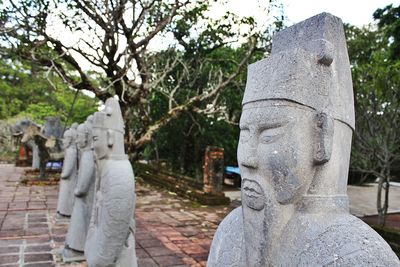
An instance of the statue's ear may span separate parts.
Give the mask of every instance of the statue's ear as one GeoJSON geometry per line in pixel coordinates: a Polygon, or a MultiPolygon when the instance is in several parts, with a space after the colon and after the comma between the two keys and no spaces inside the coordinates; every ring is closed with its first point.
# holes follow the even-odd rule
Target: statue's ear
{"type": "Polygon", "coordinates": [[[114,143],[114,132],[111,130],[107,130],[107,143],[108,147],[112,147],[114,143]]]}
{"type": "Polygon", "coordinates": [[[317,112],[314,117],[315,132],[314,149],[314,162],[318,165],[323,164],[329,161],[331,156],[334,130],[334,125],[333,118],[327,114],[323,112],[317,112]]]}

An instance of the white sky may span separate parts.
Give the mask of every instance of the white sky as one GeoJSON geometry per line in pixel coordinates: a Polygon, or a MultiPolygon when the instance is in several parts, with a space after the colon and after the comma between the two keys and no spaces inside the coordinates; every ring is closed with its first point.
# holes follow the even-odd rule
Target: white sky
{"type": "Polygon", "coordinates": [[[361,26],[373,22],[372,14],[376,9],[385,7],[390,4],[399,5],[400,1],[380,0],[296,0],[282,0],[285,8],[285,13],[289,21],[288,26],[322,12],[328,12],[336,16],[341,18],[344,23],[349,23],[357,26],[361,26]]]}
{"type": "MultiPolygon", "coordinates": [[[[389,4],[400,5],[400,0],[280,0],[284,7],[284,12],[287,18],[287,26],[294,24],[322,12],[327,12],[341,18],[343,22],[352,24],[357,26],[361,26],[373,22],[372,14],[376,9],[385,7],[389,4]]],[[[213,11],[216,15],[222,13],[226,10],[229,10],[241,16],[249,16],[253,15],[257,21],[262,21],[262,25],[266,19],[265,12],[260,8],[260,4],[269,2],[266,0],[228,0],[224,5],[218,5],[218,11],[213,11]]]]}

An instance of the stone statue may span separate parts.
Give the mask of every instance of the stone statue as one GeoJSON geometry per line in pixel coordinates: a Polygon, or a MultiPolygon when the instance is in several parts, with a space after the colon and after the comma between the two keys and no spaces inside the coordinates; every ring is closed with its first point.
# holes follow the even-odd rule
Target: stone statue
{"type": "Polygon", "coordinates": [[[124,125],[119,105],[117,100],[113,98],[109,98],[105,104],[105,110],[94,113],[93,124],[93,145],[98,172],[96,181],[95,192],[95,201],[93,206],[93,210],[85,247],[85,253],[87,261],[89,267],[107,267],[111,266],[126,267],[133,267],[137,266],[137,262],[135,250],[134,230],[135,228],[133,216],[135,204],[135,182],[132,168],[124,149],[124,125]]]}
{"type": "Polygon", "coordinates": [[[83,253],[91,214],[94,196],[95,176],[95,165],[92,147],[92,125],[88,120],[84,123],[79,125],[77,129],[77,135],[76,142],[80,152],[79,168],[77,181],[74,193],[75,195],[75,201],[66,238],[65,247],[62,254],[64,262],[79,261],[86,260],[83,253]]]}
{"type": "Polygon", "coordinates": [[[326,13],[322,13],[277,33],[274,37],[271,56],[249,66],[247,82],[243,100],[243,110],[240,122],[240,135],[238,149],[238,161],[242,177],[242,206],[231,212],[220,224],[213,240],[207,266],[396,266],[400,266],[399,260],[386,242],[367,225],[348,213],[348,199],[346,191],[352,135],[354,128],[354,106],[350,68],[342,22],[339,18],[326,13]]]}
{"type": "Polygon", "coordinates": [[[76,138],[76,128],[69,128],[64,134],[63,144],[65,152],[63,165],[59,187],[59,194],[57,206],[57,213],[63,217],[70,217],[72,212],[75,197],[74,194],[74,188],[76,183],[77,173],[77,149],[75,140],[76,138]]]}
{"type": "MultiPolygon", "coordinates": [[[[30,120],[25,119],[18,122],[14,125],[12,129],[12,133],[14,138],[22,138],[30,127],[30,126],[34,126],[38,128],[40,128],[40,127],[30,120]]],[[[35,170],[39,170],[40,166],[39,148],[33,139],[29,138],[29,139],[25,144],[32,152],[32,168],[35,170]]]]}

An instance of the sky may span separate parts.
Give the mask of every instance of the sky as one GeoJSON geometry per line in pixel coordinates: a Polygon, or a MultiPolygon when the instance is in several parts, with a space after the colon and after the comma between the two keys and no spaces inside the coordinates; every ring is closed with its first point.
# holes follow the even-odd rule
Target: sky
{"type": "Polygon", "coordinates": [[[283,0],[286,15],[288,19],[289,25],[296,23],[314,15],[325,11],[341,18],[344,23],[349,23],[357,26],[361,26],[373,22],[372,14],[376,9],[385,7],[390,4],[399,5],[400,1],[380,0],[304,0],[283,0]]]}
{"type": "MultiPolygon", "coordinates": [[[[400,5],[400,0],[316,0],[279,0],[283,5],[284,9],[284,13],[287,18],[286,26],[290,26],[314,15],[324,12],[327,12],[341,18],[344,23],[349,23],[357,26],[361,26],[373,22],[372,14],[376,9],[384,7],[389,4],[400,5]]],[[[266,0],[227,0],[225,4],[219,6],[217,11],[212,12],[217,16],[227,9],[241,16],[249,16],[254,15],[257,20],[263,21],[263,20],[267,21],[265,10],[260,7],[260,3],[269,2],[266,0]]]]}

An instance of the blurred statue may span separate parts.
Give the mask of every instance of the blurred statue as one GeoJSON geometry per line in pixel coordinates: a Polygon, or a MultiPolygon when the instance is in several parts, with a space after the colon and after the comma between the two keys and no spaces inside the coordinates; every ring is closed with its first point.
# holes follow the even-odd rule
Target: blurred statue
{"type": "Polygon", "coordinates": [[[60,137],[61,137],[62,130],[60,125],[60,121],[59,117],[47,117],[43,128],[40,126],[28,120],[23,120],[14,125],[13,130],[13,135],[18,144],[19,142],[32,151],[32,169],[40,169],[40,179],[45,179],[46,169],[46,165],[48,162],[61,161],[64,156],[62,149],[60,137]]]}
{"type": "MultiPolygon", "coordinates": [[[[33,139],[34,138],[29,138],[25,137],[24,142],[21,142],[21,145],[24,147],[21,149],[25,149],[25,155],[27,151],[30,150],[32,151],[32,169],[37,170],[39,170],[40,166],[40,163],[39,150],[38,146],[33,139]]],[[[14,125],[12,129],[12,133],[14,138],[17,139],[15,143],[19,144],[22,138],[24,137],[26,131],[32,126],[38,127],[40,132],[40,127],[30,120],[25,119],[18,122],[14,125]]]]}
{"type": "Polygon", "coordinates": [[[105,110],[94,113],[93,124],[93,145],[96,161],[98,171],[95,190],[95,199],[91,221],[85,247],[85,253],[89,267],[104,267],[108,266],[129,267],[133,267],[137,266],[134,235],[135,226],[133,217],[135,204],[135,182],[132,168],[124,149],[124,125],[119,105],[117,100],[113,98],[109,98],[105,104],[105,110]]]}
{"type": "Polygon", "coordinates": [[[90,221],[93,201],[94,197],[95,175],[95,164],[93,151],[91,147],[92,145],[92,125],[90,121],[86,121],[85,123],[79,125],[77,129],[77,136],[76,141],[80,154],[78,177],[74,193],[75,195],[75,201],[66,238],[65,247],[62,254],[64,262],[81,261],[85,260],[84,253],[85,242],[90,221]]]}
{"type": "Polygon", "coordinates": [[[64,155],[64,160],[59,187],[59,194],[57,206],[57,214],[66,217],[71,217],[75,197],[74,194],[74,188],[76,184],[77,172],[77,166],[78,160],[77,156],[76,135],[76,129],[75,125],[64,133],[63,145],[65,150],[64,155]]]}

